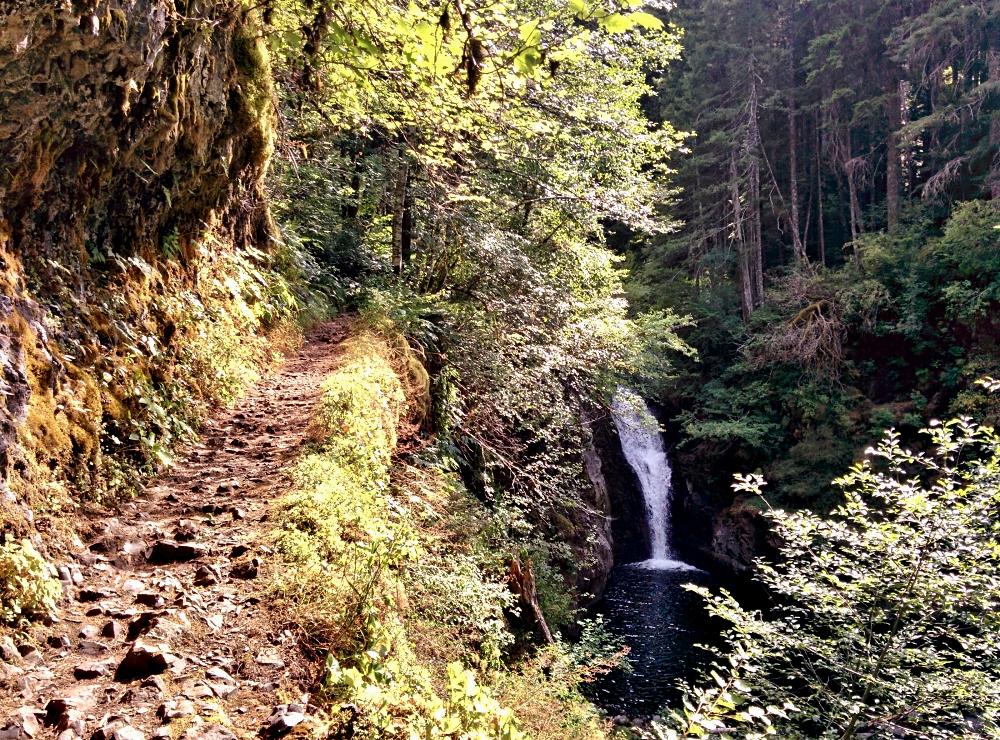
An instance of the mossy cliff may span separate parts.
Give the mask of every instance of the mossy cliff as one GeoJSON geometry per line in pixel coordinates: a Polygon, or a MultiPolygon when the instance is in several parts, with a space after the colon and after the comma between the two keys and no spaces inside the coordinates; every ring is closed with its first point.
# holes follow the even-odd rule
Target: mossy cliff
{"type": "Polygon", "coordinates": [[[66,511],[84,501],[127,494],[140,473],[160,464],[209,404],[230,398],[270,359],[271,336],[295,308],[291,287],[280,272],[262,183],[273,147],[275,117],[269,65],[255,17],[241,3],[192,0],[27,0],[0,8],[0,305],[0,347],[4,399],[0,429],[0,530],[4,537],[37,537],[37,531],[54,530],[49,542],[66,541],[73,533],[58,531],[66,511]]]}
{"type": "Polygon", "coordinates": [[[0,127],[5,167],[0,177],[5,216],[16,252],[33,260],[77,258],[84,269],[101,253],[136,254],[159,246],[175,232],[186,255],[205,218],[215,211],[223,224],[242,238],[267,236],[266,211],[260,207],[259,183],[272,147],[273,116],[268,61],[250,19],[237,3],[151,0],[102,0],[72,3],[35,0],[0,14],[0,109],[5,111],[0,127]]]}

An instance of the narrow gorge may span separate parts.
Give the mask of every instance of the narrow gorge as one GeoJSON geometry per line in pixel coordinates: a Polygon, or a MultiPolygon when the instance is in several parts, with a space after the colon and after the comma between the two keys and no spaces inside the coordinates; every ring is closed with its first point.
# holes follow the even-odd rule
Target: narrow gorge
{"type": "MultiPolygon", "coordinates": [[[[637,478],[644,506],[650,540],[641,544],[650,557],[634,562],[616,563],[606,590],[592,612],[607,620],[611,632],[629,648],[628,666],[614,670],[587,688],[588,694],[611,713],[629,721],[658,713],[666,697],[676,695],[676,681],[691,678],[701,656],[696,644],[717,641],[721,626],[707,619],[701,599],[684,588],[685,584],[715,585],[719,582],[705,571],[680,559],[673,542],[674,516],[674,483],[672,470],[660,424],[642,397],[626,388],[617,389],[611,408],[623,455],[637,478]]],[[[639,537],[644,530],[633,523],[632,530],[639,537]]]]}

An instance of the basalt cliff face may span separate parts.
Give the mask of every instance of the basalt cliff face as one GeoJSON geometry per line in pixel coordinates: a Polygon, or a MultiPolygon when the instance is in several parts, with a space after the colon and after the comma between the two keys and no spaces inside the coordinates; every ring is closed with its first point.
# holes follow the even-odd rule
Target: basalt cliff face
{"type": "Polygon", "coordinates": [[[650,536],[648,520],[640,484],[624,455],[618,432],[611,418],[606,418],[592,424],[594,445],[600,456],[602,476],[608,493],[605,511],[609,519],[614,563],[625,563],[646,560],[650,555],[650,536]]]}
{"type": "Polygon", "coordinates": [[[236,329],[258,328],[267,317],[262,296],[246,292],[247,274],[257,270],[273,229],[262,195],[262,181],[273,146],[274,106],[267,58],[255,20],[240,3],[191,0],[19,0],[0,7],[0,355],[3,399],[0,411],[0,531],[6,537],[37,537],[38,531],[55,528],[79,495],[111,495],[125,487],[136,470],[152,468],[189,420],[176,411],[184,400],[207,402],[226,392],[225,363],[217,351],[236,329]],[[232,279],[206,281],[210,264],[232,279]]]}

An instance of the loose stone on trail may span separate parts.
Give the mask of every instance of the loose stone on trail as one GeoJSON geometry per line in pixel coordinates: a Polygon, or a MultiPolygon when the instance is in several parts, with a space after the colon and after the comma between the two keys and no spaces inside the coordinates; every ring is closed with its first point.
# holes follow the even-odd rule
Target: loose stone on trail
{"type": "Polygon", "coordinates": [[[204,547],[190,543],[183,543],[167,540],[160,540],[154,544],[147,556],[148,563],[163,565],[190,561],[202,556],[204,552],[204,547]]]}
{"type": "Polygon", "coordinates": [[[241,485],[237,480],[233,479],[224,481],[218,484],[217,488],[217,492],[222,493],[229,493],[240,489],[241,485]]]}
{"type": "Polygon", "coordinates": [[[177,659],[170,653],[165,645],[153,644],[137,640],[119,665],[115,677],[118,682],[127,682],[165,672],[177,659]]]}

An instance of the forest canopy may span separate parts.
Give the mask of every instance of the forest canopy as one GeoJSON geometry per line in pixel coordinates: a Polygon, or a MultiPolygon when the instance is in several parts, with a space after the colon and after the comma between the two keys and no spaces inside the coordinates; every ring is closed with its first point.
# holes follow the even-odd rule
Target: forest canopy
{"type": "Polygon", "coordinates": [[[996,420],[997,406],[974,382],[997,371],[995,282],[1000,159],[998,12],[993,2],[738,2],[699,0],[678,2],[667,18],[684,30],[684,52],[659,80],[655,114],[690,134],[670,158],[678,193],[668,212],[682,224],[674,233],[635,240],[629,248],[635,278],[628,287],[636,307],[684,307],[698,327],[685,335],[701,359],[683,372],[690,380],[661,395],[677,412],[691,469],[717,471],[705,484],[720,491],[730,474],[762,468],[780,499],[796,505],[828,506],[820,490],[855,458],[868,440],[893,425],[912,437],[929,418],[974,412],[988,422],[996,420]]]}

